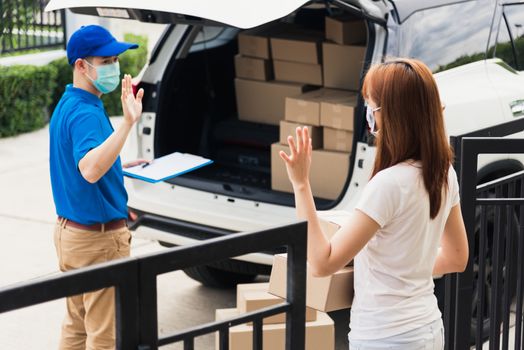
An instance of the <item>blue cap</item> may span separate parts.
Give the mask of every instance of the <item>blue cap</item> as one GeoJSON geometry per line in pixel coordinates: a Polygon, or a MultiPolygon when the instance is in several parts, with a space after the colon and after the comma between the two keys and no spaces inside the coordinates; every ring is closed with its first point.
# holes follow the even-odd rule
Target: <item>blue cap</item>
{"type": "Polygon", "coordinates": [[[100,56],[104,57],[111,56],[116,56],[129,49],[136,49],[139,45],[132,43],[120,42],[116,40],[108,30],[98,25],[90,25],[86,26],[83,26],[72,34],[67,45],[67,53],[68,61],[70,65],[74,64],[77,59],[92,56],[100,56]]]}

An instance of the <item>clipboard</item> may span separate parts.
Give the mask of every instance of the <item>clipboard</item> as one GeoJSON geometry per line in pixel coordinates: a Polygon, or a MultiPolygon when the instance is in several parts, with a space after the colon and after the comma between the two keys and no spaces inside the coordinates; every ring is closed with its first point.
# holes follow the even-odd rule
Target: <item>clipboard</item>
{"type": "Polygon", "coordinates": [[[208,165],[213,163],[213,161],[200,156],[186,153],[175,152],[168,155],[155,159],[148,165],[144,167],[143,164],[128,168],[123,169],[123,175],[145,181],[151,183],[155,183],[167,180],[174,177],[181,175],[208,165]]]}

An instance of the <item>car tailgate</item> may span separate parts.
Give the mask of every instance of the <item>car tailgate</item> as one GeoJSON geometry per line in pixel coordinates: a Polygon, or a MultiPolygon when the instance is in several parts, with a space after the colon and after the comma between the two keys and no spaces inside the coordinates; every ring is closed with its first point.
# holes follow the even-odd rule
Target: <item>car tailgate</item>
{"type": "Polygon", "coordinates": [[[173,1],[157,0],[138,1],[134,0],[51,0],[46,7],[46,11],[61,9],[69,9],[75,13],[105,17],[133,19],[146,22],[159,23],[174,23],[209,22],[220,23],[240,28],[251,28],[284,17],[308,2],[308,0],[180,0],[173,1]]]}

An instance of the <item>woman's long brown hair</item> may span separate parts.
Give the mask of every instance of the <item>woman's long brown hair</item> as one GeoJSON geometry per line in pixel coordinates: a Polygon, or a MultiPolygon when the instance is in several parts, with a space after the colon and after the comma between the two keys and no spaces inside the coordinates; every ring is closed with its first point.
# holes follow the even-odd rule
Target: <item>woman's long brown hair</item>
{"type": "Polygon", "coordinates": [[[396,59],[384,63],[372,66],[366,75],[363,85],[362,92],[365,99],[371,98],[380,108],[381,123],[377,140],[377,152],[372,177],[382,170],[404,161],[411,160],[421,161],[424,185],[429,195],[431,220],[436,217],[440,209],[444,193],[443,189],[447,184],[448,170],[453,158],[453,153],[449,145],[445,131],[441,100],[436,83],[430,70],[424,63],[413,59],[396,59]]]}

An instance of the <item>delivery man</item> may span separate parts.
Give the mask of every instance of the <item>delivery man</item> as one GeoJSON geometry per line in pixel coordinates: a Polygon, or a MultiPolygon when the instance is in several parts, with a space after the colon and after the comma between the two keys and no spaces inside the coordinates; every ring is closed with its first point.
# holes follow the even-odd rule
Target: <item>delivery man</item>
{"type": "MultiPolygon", "coordinates": [[[[129,256],[131,236],[127,226],[127,196],[123,180],[122,166],[119,155],[130,131],[141,116],[143,89],[133,96],[130,76],[126,74],[122,80],[121,97],[124,118],[118,128],[114,131],[100,97],[115,90],[120,82],[118,55],[129,49],[135,49],[139,45],[117,41],[109,31],[98,25],[81,26],[72,36],[67,46],[67,58],[73,69],[73,84],[68,85],[52,116],[50,124],[50,170],[52,190],[58,219],[55,230],[54,237],[61,272],[111,260],[129,256]]],[[[94,349],[99,350],[115,348],[115,321],[114,288],[108,288],[67,298],[67,311],[62,327],[60,349],[94,349]]],[[[136,161],[126,166],[137,165],[144,161],[136,161]]]]}

